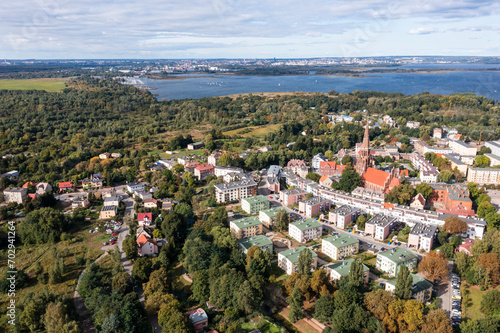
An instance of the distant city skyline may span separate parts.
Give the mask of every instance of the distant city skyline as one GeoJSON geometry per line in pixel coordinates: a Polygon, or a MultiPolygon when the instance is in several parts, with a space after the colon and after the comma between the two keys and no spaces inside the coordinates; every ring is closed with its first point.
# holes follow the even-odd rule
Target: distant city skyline
{"type": "Polygon", "coordinates": [[[396,56],[500,56],[500,3],[492,0],[444,0],[440,1],[418,0],[411,2],[400,0],[389,2],[378,0],[338,1],[312,0],[307,2],[276,0],[271,2],[234,0],[188,1],[173,0],[111,1],[84,0],[74,3],[67,0],[23,0],[15,2],[5,1],[0,4],[0,59],[143,59],[232,58],[298,58],[396,56]]]}

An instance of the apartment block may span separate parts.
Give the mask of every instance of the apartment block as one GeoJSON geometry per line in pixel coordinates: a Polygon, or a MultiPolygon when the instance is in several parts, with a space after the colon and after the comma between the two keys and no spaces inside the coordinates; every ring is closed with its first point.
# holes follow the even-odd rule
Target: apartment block
{"type": "Polygon", "coordinates": [[[437,225],[417,223],[412,227],[408,239],[408,247],[416,250],[423,249],[427,252],[431,250],[433,245],[433,241],[437,233],[437,225]]]}
{"type": "Polygon", "coordinates": [[[4,193],[4,199],[7,203],[14,202],[21,204],[25,201],[28,193],[28,189],[26,188],[16,188],[12,187],[4,190],[3,195],[4,193]]]}
{"type": "Polygon", "coordinates": [[[285,209],[277,207],[273,208],[267,209],[259,211],[259,219],[265,226],[269,228],[273,226],[274,226],[276,214],[279,212],[277,211],[283,210],[289,214],[285,209]]]}
{"type": "Polygon", "coordinates": [[[273,254],[273,243],[269,238],[264,235],[259,235],[248,238],[246,238],[238,240],[238,244],[246,256],[248,249],[249,249],[253,246],[257,246],[258,247],[263,251],[267,251],[272,254],[273,254]]]}
{"type": "Polygon", "coordinates": [[[315,252],[304,246],[294,248],[278,253],[278,267],[282,269],[290,276],[293,272],[298,272],[298,262],[301,251],[306,250],[311,252],[312,258],[311,270],[315,270],[317,266],[317,255],[315,252]]]}
{"type": "Polygon", "coordinates": [[[371,236],[378,240],[382,240],[386,239],[390,232],[391,226],[396,222],[396,218],[388,215],[381,214],[377,214],[377,215],[368,220],[365,225],[365,236],[371,236]]]}
{"type": "Polygon", "coordinates": [[[331,201],[318,196],[313,197],[299,201],[299,212],[305,214],[306,218],[311,218],[318,215],[322,212],[328,211],[331,206],[331,201]]]}
{"type": "Polygon", "coordinates": [[[313,240],[321,236],[323,228],[322,224],[317,221],[313,219],[308,219],[304,220],[289,224],[289,235],[296,240],[301,243],[305,243],[311,240],[313,240]]]}
{"type": "Polygon", "coordinates": [[[491,184],[496,185],[500,185],[500,169],[494,168],[482,168],[468,167],[467,182],[471,182],[475,183],[479,185],[489,185],[491,184]]]}
{"type": "Polygon", "coordinates": [[[269,209],[270,207],[270,200],[266,197],[261,195],[257,195],[257,196],[250,197],[242,199],[241,200],[241,206],[242,210],[251,215],[253,215],[257,213],[262,210],[269,209]]]}
{"type": "Polygon", "coordinates": [[[377,254],[376,268],[388,274],[388,276],[394,277],[398,275],[399,270],[403,265],[407,267],[412,272],[417,266],[418,256],[411,251],[400,247],[395,247],[395,248],[381,252],[377,254]]]}
{"type": "Polygon", "coordinates": [[[334,210],[329,212],[329,215],[328,219],[330,223],[335,225],[339,228],[345,229],[346,226],[350,223],[356,221],[357,218],[361,211],[360,209],[352,206],[344,205],[334,210]]]}
{"type": "Polygon", "coordinates": [[[359,240],[351,235],[341,234],[337,234],[337,235],[322,239],[322,252],[328,256],[335,260],[342,260],[353,255],[357,254],[359,251],[359,240]]]}
{"type": "MultiPolygon", "coordinates": [[[[415,274],[411,274],[413,280],[411,290],[411,298],[415,299],[420,302],[424,303],[431,299],[432,291],[433,286],[432,283],[419,276],[415,274]]],[[[395,290],[396,286],[396,279],[391,280],[387,280],[385,290],[390,292],[393,294],[395,290]]]]}
{"type": "MultiPolygon", "coordinates": [[[[326,267],[327,275],[331,281],[337,281],[341,279],[341,277],[349,277],[351,266],[355,259],[347,259],[340,262],[331,264],[326,267]]],[[[364,280],[365,285],[367,285],[369,281],[369,268],[364,264],[362,264],[363,268],[364,280]]]]}
{"type": "Polygon", "coordinates": [[[256,195],[257,193],[257,183],[249,178],[244,180],[229,183],[219,184],[214,185],[216,197],[216,201],[219,203],[223,203],[236,200],[239,200],[256,195]]]}
{"type": "Polygon", "coordinates": [[[230,229],[237,239],[247,238],[255,236],[262,234],[262,223],[258,218],[254,217],[248,217],[241,219],[235,220],[230,222],[230,229]]]}
{"type": "Polygon", "coordinates": [[[280,192],[280,201],[286,206],[291,206],[297,203],[301,200],[307,196],[308,192],[299,188],[294,188],[292,189],[284,190],[280,192]]]}

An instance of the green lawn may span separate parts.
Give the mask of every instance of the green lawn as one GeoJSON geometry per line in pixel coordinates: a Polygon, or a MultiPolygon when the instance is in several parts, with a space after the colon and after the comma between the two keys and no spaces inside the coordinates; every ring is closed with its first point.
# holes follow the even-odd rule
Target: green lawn
{"type": "Polygon", "coordinates": [[[241,327],[245,332],[250,332],[255,330],[259,328],[262,333],[279,333],[280,329],[272,324],[266,320],[257,317],[248,322],[242,324],[241,327]]]}
{"type": "Polygon", "coordinates": [[[0,80],[0,90],[44,90],[48,92],[59,92],[63,90],[66,86],[67,78],[41,78],[37,79],[4,79],[0,80]]]}
{"type": "Polygon", "coordinates": [[[285,271],[278,267],[278,263],[277,262],[273,262],[271,265],[271,275],[275,275],[277,283],[278,282],[283,281],[286,279],[287,275],[285,271]]]}
{"type": "Polygon", "coordinates": [[[240,135],[244,137],[263,137],[270,132],[271,132],[277,129],[281,125],[279,124],[267,124],[269,125],[259,126],[254,126],[243,128],[242,128],[222,133],[225,135],[231,136],[236,135],[240,135]]]}
{"type": "MultiPolygon", "coordinates": [[[[480,305],[482,297],[487,290],[483,291],[482,292],[478,286],[466,286],[465,284],[461,286],[462,294],[462,306],[464,311],[462,316],[472,320],[477,319],[484,319],[484,316],[480,310],[480,305]]],[[[496,290],[500,290],[500,286],[498,286],[496,290]]]]}

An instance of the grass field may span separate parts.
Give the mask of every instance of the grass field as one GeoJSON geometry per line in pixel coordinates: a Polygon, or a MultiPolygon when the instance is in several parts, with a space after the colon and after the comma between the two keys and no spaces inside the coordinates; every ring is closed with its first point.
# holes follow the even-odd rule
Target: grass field
{"type": "Polygon", "coordinates": [[[258,328],[263,333],[279,333],[280,329],[272,324],[266,320],[257,317],[248,322],[242,324],[241,328],[246,332],[251,332],[257,329],[258,328]]]}
{"type": "Polygon", "coordinates": [[[0,80],[0,90],[44,90],[48,92],[59,92],[63,90],[66,86],[67,78],[42,78],[38,79],[4,79],[0,80]]]}
{"type": "MultiPolygon", "coordinates": [[[[482,297],[486,291],[481,291],[478,286],[469,286],[463,285],[461,289],[462,291],[462,306],[465,311],[462,316],[472,320],[477,319],[481,319],[485,318],[480,309],[480,305],[482,297]]],[[[498,286],[496,290],[500,290],[500,286],[498,286]]]]}
{"type": "MultiPolygon", "coordinates": [[[[318,333],[318,331],[317,330],[302,319],[294,323],[291,323],[296,329],[302,333],[318,333]]],[[[289,308],[285,308],[278,314],[280,315],[286,320],[288,321],[289,312],[290,312],[289,308]]]]}
{"type": "Polygon", "coordinates": [[[240,135],[243,137],[262,137],[266,135],[266,134],[275,130],[279,128],[280,124],[268,124],[270,125],[258,126],[254,126],[243,128],[238,129],[222,133],[225,135],[231,136],[236,135],[240,135]]]}

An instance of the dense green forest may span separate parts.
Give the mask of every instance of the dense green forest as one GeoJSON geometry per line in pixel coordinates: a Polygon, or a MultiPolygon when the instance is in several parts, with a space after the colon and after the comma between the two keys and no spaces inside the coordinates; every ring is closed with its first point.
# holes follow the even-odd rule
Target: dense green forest
{"type": "Polygon", "coordinates": [[[364,92],[356,91],[348,94],[330,93],[303,93],[263,96],[248,94],[236,98],[218,97],[188,100],[159,101],[150,93],[111,79],[103,80],[86,77],[69,80],[67,89],[59,93],[49,93],[42,91],[0,91],[0,155],[14,155],[0,160],[0,172],[18,169],[23,177],[19,180],[50,181],[80,179],[95,171],[109,174],[107,179],[117,181],[134,177],[139,171],[147,168],[156,156],[146,155],[149,151],[181,148],[195,138],[207,141],[208,150],[222,148],[238,151],[266,144],[282,149],[288,142],[297,142],[290,150],[283,149],[259,158],[258,163],[247,163],[246,167],[255,168],[271,163],[285,163],[292,158],[307,158],[315,153],[329,150],[335,153],[342,148],[349,148],[362,139],[363,131],[360,122],[332,125],[325,115],[333,113],[347,113],[353,115],[355,120],[362,120],[363,114],[358,110],[367,110],[372,118],[388,114],[398,122],[400,128],[390,128],[384,124],[370,131],[371,139],[396,138],[402,142],[408,142],[409,135],[429,139],[433,127],[445,125],[456,128],[465,138],[489,140],[500,138],[499,109],[493,100],[472,94],[436,95],[425,93],[409,96],[397,93],[364,92]],[[224,135],[224,131],[269,124],[282,124],[277,129],[257,138],[224,135]],[[91,158],[105,151],[122,153],[125,158],[103,163],[92,163],[91,158]],[[420,129],[410,129],[404,126],[407,121],[420,121],[420,129]],[[188,133],[192,133],[188,141],[183,135],[188,133]]]}

